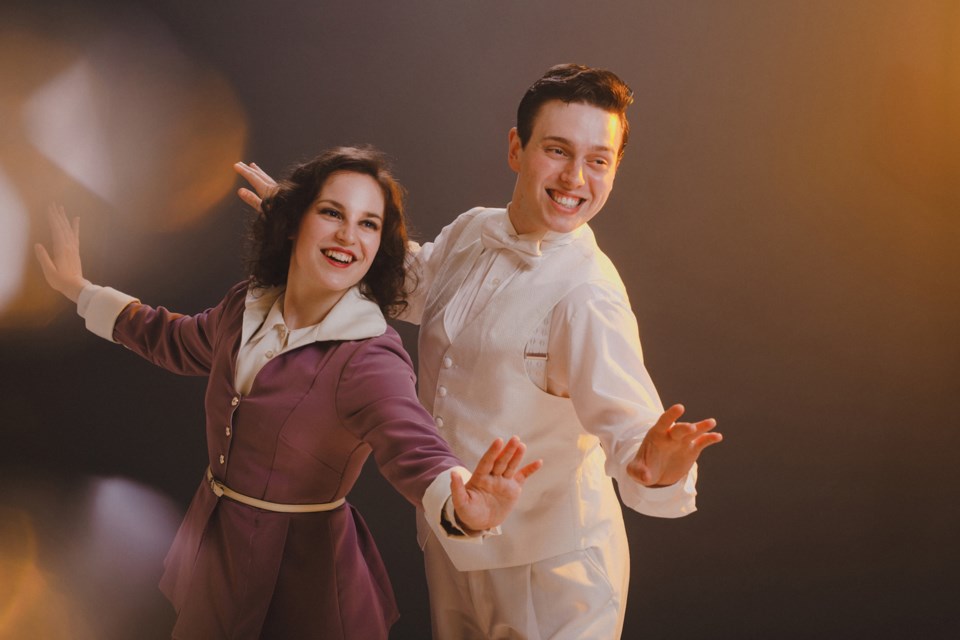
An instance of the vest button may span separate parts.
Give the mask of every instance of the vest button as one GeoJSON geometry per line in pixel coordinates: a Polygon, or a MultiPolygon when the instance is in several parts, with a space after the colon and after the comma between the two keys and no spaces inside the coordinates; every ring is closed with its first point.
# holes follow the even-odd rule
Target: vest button
{"type": "Polygon", "coordinates": [[[445,397],[447,394],[447,388],[444,386],[440,386],[437,392],[439,397],[445,397]]]}
{"type": "Polygon", "coordinates": [[[221,465],[225,463],[225,456],[221,454],[219,457],[219,462],[221,465]]]}
{"type": "Polygon", "coordinates": [[[452,367],[453,366],[453,362],[452,358],[448,357],[444,357],[443,362],[443,367],[448,369],[452,367]]]}
{"type": "Polygon", "coordinates": [[[236,397],[236,396],[231,399],[231,406],[232,406],[236,407],[239,403],[240,401],[239,397],[236,397]]]}

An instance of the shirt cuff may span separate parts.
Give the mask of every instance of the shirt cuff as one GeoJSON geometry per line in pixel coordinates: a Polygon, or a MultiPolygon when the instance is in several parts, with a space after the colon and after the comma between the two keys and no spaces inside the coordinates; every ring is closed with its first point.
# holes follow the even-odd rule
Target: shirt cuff
{"type": "Polygon", "coordinates": [[[497,527],[474,532],[467,532],[458,524],[450,490],[451,473],[458,473],[465,483],[469,481],[472,476],[471,472],[464,467],[456,466],[446,470],[436,477],[424,494],[422,502],[427,521],[434,532],[438,537],[475,543],[481,543],[483,539],[488,536],[501,534],[501,527],[497,527]]]}
{"type": "Polygon", "coordinates": [[[649,516],[668,518],[675,518],[684,516],[696,511],[696,494],[697,466],[695,463],[686,477],[671,485],[664,487],[651,488],[643,485],[630,478],[617,484],[623,502],[632,509],[649,516]]]}
{"type": "Polygon", "coordinates": [[[88,284],[83,288],[78,297],[77,308],[78,314],[85,319],[85,325],[88,330],[100,337],[113,342],[113,330],[118,316],[129,304],[139,302],[139,300],[109,287],[103,287],[93,284],[88,284]]]}

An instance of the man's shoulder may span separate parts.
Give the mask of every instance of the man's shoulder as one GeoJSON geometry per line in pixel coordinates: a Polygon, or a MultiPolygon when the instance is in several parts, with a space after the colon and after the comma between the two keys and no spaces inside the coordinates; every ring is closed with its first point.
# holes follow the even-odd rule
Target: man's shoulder
{"type": "Polygon", "coordinates": [[[494,208],[478,206],[458,215],[450,226],[464,226],[472,223],[479,222],[489,217],[497,215],[504,215],[507,211],[503,208],[494,208]]]}
{"type": "Polygon", "coordinates": [[[577,233],[573,241],[564,247],[567,251],[577,256],[579,279],[584,282],[611,285],[618,289],[623,287],[622,279],[616,267],[609,257],[599,247],[593,232],[588,225],[584,225],[577,233]]]}
{"type": "Polygon", "coordinates": [[[460,245],[464,242],[470,242],[479,238],[481,228],[484,221],[492,216],[505,215],[506,210],[502,208],[474,207],[458,216],[446,227],[437,239],[437,244],[444,247],[448,250],[460,245]]]}

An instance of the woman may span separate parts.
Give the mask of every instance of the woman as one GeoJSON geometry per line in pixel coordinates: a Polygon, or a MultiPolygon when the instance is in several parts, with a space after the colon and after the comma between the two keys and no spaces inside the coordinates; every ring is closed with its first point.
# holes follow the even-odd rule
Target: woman
{"type": "Polygon", "coordinates": [[[52,256],[39,244],[36,253],[49,284],[77,303],[89,329],[176,373],[209,376],[205,400],[209,465],[166,559],[161,587],[178,612],[174,638],[384,638],[398,614],[382,562],[359,514],[344,500],[371,450],[383,475],[414,505],[424,508],[442,535],[469,538],[500,524],[517,500],[524,481],[539,468],[539,461],[520,468],[523,444],[494,442],[465,485],[457,461],[416,399],[411,363],[396,332],[387,326],[383,314],[401,308],[406,236],[400,187],[388,172],[380,154],[368,148],[336,148],[299,167],[263,205],[264,214],[254,221],[250,279],[233,287],[218,305],[192,317],[152,308],[114,290],[93,285],[82,277],[78,219],[69,222],[61,208],[51,207],[52,256]]]}

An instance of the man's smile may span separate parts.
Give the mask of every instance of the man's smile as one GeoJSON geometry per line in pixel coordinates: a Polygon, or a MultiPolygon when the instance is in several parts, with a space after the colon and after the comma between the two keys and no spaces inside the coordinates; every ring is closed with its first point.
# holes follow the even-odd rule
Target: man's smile
{"type": "Polygon", "coordinates": [[[547,189],[547,192],[551,199],[562,207],[569,209],[574,209],[586,201],[586,199],[567,194],[551,189],[547,189]]]}

